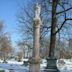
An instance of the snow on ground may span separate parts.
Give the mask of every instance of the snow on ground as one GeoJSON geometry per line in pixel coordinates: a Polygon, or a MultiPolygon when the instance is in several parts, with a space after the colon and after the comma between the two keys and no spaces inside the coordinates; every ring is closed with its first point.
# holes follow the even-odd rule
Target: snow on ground
{"type": "Polygon", "coordinates": [[[57,63],[57,66],[60,71],[61,72],[72,72],[72,59],[60,59],[62,60],[66,63],[64,64],[57,63]]]}
{"type": "Polygon", "coordinates": [[[0,63],[2,63],[4,61],[0,59],[0,63]]]}
{"type": "Polygon", "coordinates": [[[42,59],[41,62],[40,67],[41,69],[45,69],[45,68],[47,65],[47,60],[46,59],[42,59]]]}
{"type": "MultiPolygon", "coordinates": [[[[15,71],[13,72],[28,72],[29,71],[29,67],[27,66],[23,66],[16,64],[11,64],[5,63],[1,63],[0,66],[1,69],[8,70],[14,70],[11,72],[15,71]]],[[[8,72],[8,71],[7,70],[7,72],[8,72]]]]}
{"type": "Polygon", "coordinates": [[[14,70],[11,72],[28,72],[29,70],[29,66],[25,66],[23,65],[23,61],[21,62],[19,62],[15,60],[7,60],[7,63],[3,63],[2,59],[1,61],[0,59],[0,70],[5,70],[5,72],[9,72],[9,70],[14,70]]]}
{"type": "Polygon", "coordinates": [[[12,61],[6,61],[10,64],[17,64],[22,65],[23,63],[24,62],[12,61]]]}
{"type": "MultiPolygon", "coordinates": [[[[7,63],[2,63],[3,61],[2,60],[0,61],[0,68],[5,70],[6,72],[8,72],[8,70],[12,70],[13,68],[14,72],[29,72],[29,65],[28,66],[23,65],[23,62],[18,62],[14,60],[7,60],[7,63]]],[[[46,67],[47,61],[45,59],[42,60],[41,64],[40,64],[41,69],[43,69],[44,67],[46,67]]],[[[24,61],[29,61],[26,59],[24,61]]],[[[13,71],[12,72],[13,72],[13,71]]]]}
{"type": "Polygon", "coordinates": [[[17,64],[10,64],[6,63],[8,64],[5,63],[1,63],[0,66],[0,68],[7,69],[16,69],[14,70],[21,69],[28,69],[28,67],[19,65],[17,64]]]}
{"type": "MultiPolygon", "coordinates": [[[[13,71],[11,72],[29,72],[29,65],[27,66],[23,65],[23,62],[11,61],[12,60],[8,61],[10,60],[6,61],[9,63],[1,63],[4,61],[0,60],[0,69],[3,69],[7,71],[5,72],[8,72],[8,70],[12,70],[13,68],[13,71]]],[[[60,63],[59,64],[57,60],[57,66],[60,71],[61,72],[72,72],[72,59],[59,59],[64,61],[64,64],[60,63]]],[[[42,61],[41,65],[40,63],[41,69],[47,66],[45,65],[47,64],[46,60],[42,60],[42,61]]]]}

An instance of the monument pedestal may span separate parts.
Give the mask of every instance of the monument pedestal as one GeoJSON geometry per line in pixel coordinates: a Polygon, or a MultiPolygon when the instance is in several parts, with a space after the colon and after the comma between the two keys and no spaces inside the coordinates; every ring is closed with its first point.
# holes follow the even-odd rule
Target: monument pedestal
{"type": "Polygon", "coordinates": [[[45,72],[60,72],[57,67],[56,63],[57,59],[52,59],[48,58],[47,61],[47,66],[45,72]]]}
{"type": "Polygon", "coordinates": [[[29,67],[29,72],[40,72],[40,57],[39,59],[35,58],[33,58],[29,60],[29,66],[30,68],[29,67]]]}

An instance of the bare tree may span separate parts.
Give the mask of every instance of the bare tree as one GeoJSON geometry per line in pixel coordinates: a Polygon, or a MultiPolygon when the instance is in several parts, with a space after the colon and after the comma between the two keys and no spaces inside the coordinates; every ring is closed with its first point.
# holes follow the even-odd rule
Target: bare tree
{"type": "Polygon", "coordinates": [[[29,43],[22,41],[18,41],[20,42],[17,42],[18,47],[23,53],[23,58],[27,58],[32,56],[32,50],[33,48],[32,43],[27,42],[29,43]]]}
{"type": "Polygon", "coordinates": [[[40,54],[41,58],[47,58],[49,55],[49,45],[50,43],[48,38],[45,38],[42,43],[40,51],[40,54]]]}
{"type": "MultiPolygon", "coordinates": [[[[40,38],[42,39],[46,37],[47,36],[49,37],[50,34],[50,46],[49,57],[53,57],[52,58],[54,57],[54,53],[56,42],[56,37],[59,32],[60,34],[61,39],[66,38],[68,38],[69,34],[71,37],[72,33],[69,32],[72,31],[72,27],[71,29],[72,26],[71,21],[72,19],[70,15],[69,17],[69,13],[71,16],[72,10],[71,0],[62,0],[64,1],[60,0],[37,0],[37,2],[41,4],[42,10],[41,15],[43,26],[42,24],[41,31],[41,36],[40,38]]],[[[18,15],[19,27],[21,27],[21,32],[24,33],[22,34],[27,36],[24,36],[26,40],[27,38],[29,41],[31,37],[32,40],[32,34],[33,36],[32,30],[33,32],[32,25],[32,20],[34,15],[33,11],[34,5],[36,1],[35,2],[32,0],[28,2],[28,6],[26,5],[23,7],[21,12],[19,16],[18,15]]]]}
{"type": "Polygon", "coordinates": [[[19,62],[22,61],[23,56],[23,52],[22,51],[18,51],[20,52],[17,52],[18,60],[19,62]]]}
{"type": "Polygon", "coordinates": [[[12,52],[12,49],[10,37],[9,38],[8,33],[4,32],[4,26],[3,22],[0,22],[0,51],[1,59],[2,57],[5,62],[6,60],[11,52],[12,52]]]}
{"type": "Polygon", "coordinates": [[[11,44],[7,37],[3,37],[2,39],[0,51],[1,51],[1,55],[2,55],[4,61],[6,61],[6,60],[11,52],[12,50],[11,44]]]}

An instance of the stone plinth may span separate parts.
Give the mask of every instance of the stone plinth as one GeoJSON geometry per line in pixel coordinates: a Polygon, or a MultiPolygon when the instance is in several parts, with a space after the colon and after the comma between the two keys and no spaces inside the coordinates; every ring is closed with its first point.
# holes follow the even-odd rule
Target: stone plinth
{"type": "Polygon", "coordinates": [[[56,63],[57,59],[47,59],[47,63],[48,61],[47,66],[45,72],[60,72],[57,67],[56,63]]]}
{"type": "Polygon", "coordinates": [[[31,58],[30,60],[29,58],[29,62],[30,66],[29,64],[30,68],[29,67],[30,71],[28,72],[40,72],[40,58],[31,58]]]}

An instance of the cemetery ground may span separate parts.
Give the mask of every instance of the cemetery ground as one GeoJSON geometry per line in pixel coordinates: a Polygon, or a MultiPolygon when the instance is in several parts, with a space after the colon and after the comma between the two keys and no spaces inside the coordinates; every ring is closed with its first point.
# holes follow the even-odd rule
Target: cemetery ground
{"type": "MultiPolygon", "coordinates": [[[[24,61],[19,62],[15,60],[7,60],[7,63],[3,63],[3,60],[0,60],[0,72],[4,71],[2,72],[6,71],[4,72],[29,72],[29,64],[27,65],[24,64],[24,61]]],[[[72,59],[60,59],[58,60],[57,61],[57,66],[60,71],[61,72],[72,72],[72,59]]],[[[40,65],[40,68],[41,72],[44,72],[45,68],[47,64],[46,60],[44,59],[43,59],[40,65]]],[[[25,61],[26,61],[26,60],[25,59],[25,61]]]]}

